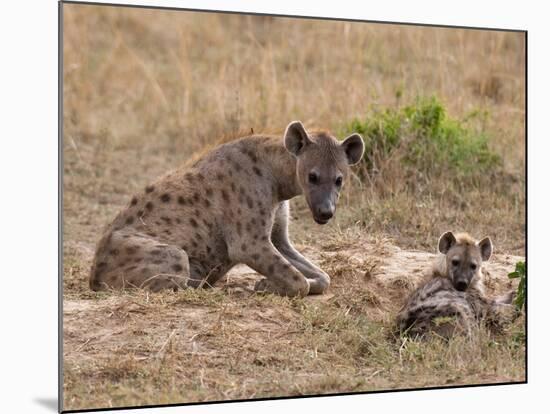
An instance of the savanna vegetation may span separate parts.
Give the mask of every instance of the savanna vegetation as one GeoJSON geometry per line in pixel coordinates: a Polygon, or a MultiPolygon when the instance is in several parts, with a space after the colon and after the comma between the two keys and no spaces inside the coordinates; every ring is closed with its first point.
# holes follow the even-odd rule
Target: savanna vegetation
{"type": "Polygon", "coordinates": [[[497,334],[480,327],[471,337],[433,338],[423,341],[398,336],[393,329],[393,317],[432,260],[438,236],[446,230],[467,231],[477,237],[491,236],[497,253],[488,265],[487,288],[492,295],[517,286],[517,279],[508,279],[525,250],[525,36],[521,33],[167,11],[64,4],[63,9],[63,101],[64,409],[283,396],[525,380],[525,335],[522,317],[497,334]],[[296,300],[252,293],[255,273],[246,268],[238,267],[216,289],[161,293],[89,291],[87,278],[95,247],[103,228],[130,199],[148,183],[222,137],[244,131],[280,133],[295,118],[310,128],[328,128],[341,138],[354,130],[365,136],[366,152],[362,163],[355,167],[339,204],[336,218],[325,227],[314,224],[303,200],[292,201],[291,239],[332,276],[333,283],[327,295],[296,300]]]}

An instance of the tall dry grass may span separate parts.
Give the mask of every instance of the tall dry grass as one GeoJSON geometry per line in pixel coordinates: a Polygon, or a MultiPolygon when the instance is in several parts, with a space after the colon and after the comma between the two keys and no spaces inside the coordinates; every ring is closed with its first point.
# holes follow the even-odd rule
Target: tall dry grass
{"type": "MultiPolygon", "coordinates": [[[[68,4],[64,6],[64,98],[65,212],[95,209],[88,221],[100,226],[126,201],[128,195],[154,177],[182,162],[198,149],[225,134],[240,130],[281,131],[290,120],[300,119],[308,126],[338,130],[353,117],[364,117],[369,109],[393,107],[413,102],[419,96],[438,96],[451,116],[459,118],[474,110],[488,111],[484,127],[491,135],[491,147],[503,157],[505,168],[523,182],[524,160],[524,34],[486,31],[266,17],[105,7],[68,4]]],[[[340,225],[363,222],[368,231],[388,233],[413,248],[432,246],[434,236],[446,224],[444,214],[433,226],[433,210],[443,207],[438,203],[423,203],[407,193],[382,194],[367,183],[356,187],[346,204],[353,206],[340,225]],[[402,236],[401,231],[411,218],[419,222],[408,228],[427,237],[402,236]]],[[[522,249],[524,214],[524,188],[520,185],[511,198],[507,194],[495,200],[481,188],[467,188],[463,191],[480,194],[464,202],[472,207],[467,219],[452,218],[450,225],[474,232],[504,233],[496,245],[518,252],[522,249]],[[508,223],[492,231],[496,223],[508,223]]],[[[387,185],[402,178],[398,172],[386,175],[387,185]]],[[[70,217],[67,213],[67,233],[76,235],[70,217]]],[[[428,194],[424,199],[437,198],[438,194],[428,194]]]]}
{"type": "Polygon", "coordinates": [[[234,130],[247,129],[283,128],[292,119],[302,119],[306,124],[334,128],[350,117],[363,115],[369,105],[393,106],[399,100],[406,102],[418,96],[438,95],[453,114],[461,114],[473,108],[483,107],[490,110],[492,125],[501,127],[498,139],[517,151],[523,148],[524,55],[523,34],[497,32],[296,19],[69,5],[64,6],[65,107],[66,133],[82,132],[96,135],[98,131],[110,132],[117,140],[150,140],[166,136],[185,146],[234,130]]]}

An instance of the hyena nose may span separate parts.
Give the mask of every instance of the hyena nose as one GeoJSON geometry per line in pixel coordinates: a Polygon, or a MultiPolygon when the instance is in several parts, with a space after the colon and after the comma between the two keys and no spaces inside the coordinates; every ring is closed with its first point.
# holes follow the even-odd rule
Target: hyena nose
{"type": "Polygon", "coordinates": [[[334,209],[331,207],[333,206],[325,205],[324,206],[320,206],[318,209],[318,217],[322,220],[328,220],[332,218],[334,214],[334,209]]]}
{"type": "Polygon", "coordinates": [[[465,291],[467,288],[467,282],[463,281],[458,281],[456,284],[456,286],[457,290],[461,291],[465,291]]]}

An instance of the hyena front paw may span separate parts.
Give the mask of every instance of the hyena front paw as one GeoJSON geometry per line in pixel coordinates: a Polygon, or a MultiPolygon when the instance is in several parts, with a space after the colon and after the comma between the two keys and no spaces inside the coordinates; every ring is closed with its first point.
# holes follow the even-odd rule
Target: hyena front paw
{"type": "Polygon", "coordinates": [[[273,293],[278,295],[291,297],[300,296],[306,296],[309,292],[309,283],[304,277],[302,281],[301,279],[302,284],[298,283],[289,283],[283,286],[279,286],[274,283],[270,280],[266,278],[262,278],[256,282],[254,289],[256,292],[269,293],[273,293]]]}
{"type": "Polygon", "coordinates": [[[276,290],[274,285],[266,278],[262,278],[255,283],[254,289],[256,292],[273,293],[277,293],[277,290],[276,290]]]}

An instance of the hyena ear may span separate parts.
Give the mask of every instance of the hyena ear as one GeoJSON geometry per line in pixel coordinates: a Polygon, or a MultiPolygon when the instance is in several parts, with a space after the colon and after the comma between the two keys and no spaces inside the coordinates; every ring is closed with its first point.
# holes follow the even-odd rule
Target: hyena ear
{"type": "Polygon", "coordinates": [[[358,163],[361,159],[363,155],[364,151],[364,141],[360,134],[354,133],[346,138],[341,144],[346,154],[349,165],[353,165],[358,163]]]}
{"type": "Polygon", "coordinates": [[[300,121],[292,121],[287,127],[284,136],[284,144],[286,149],[293,155],[298,156],[300,152],[305,147],[312,142],[309,137],[303,125],[300,121]]]}
{"type": "Polygon", "coordinates": [[[493,248],[491,239],[489,237],[485,237],[485,238],[479,241],[478,245],[480,249],[482,260],[485,261],[489,260],[492,254],[493,248]]]}
{"type": "Polygon", "coordinates": [[[452,246],[456,244],[456,239],[453,233],[449,231],[443,234],[442,234],[439,240],[438,249],[439,247],[439,252],[445,254],[450,250],[452,246]]]}

